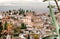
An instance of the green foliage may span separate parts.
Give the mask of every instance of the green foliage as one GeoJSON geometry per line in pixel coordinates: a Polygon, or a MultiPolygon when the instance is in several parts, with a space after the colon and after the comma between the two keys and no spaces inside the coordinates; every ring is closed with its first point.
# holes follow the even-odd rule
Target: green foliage
{"type": "Polygon", "coordinates": [[[2,26],[0,26],[0,34],[3,29],[2,26]]]}
{"type": "Polygon", "coordinates": [[[21,25],[21,29],[26,29],[26,26],[23,22],[21,25]]]}
{"type": "Polygon", "coordinates": [[[30,12],[32,12],[31,9],[30,12]]]}
{"type": "Polygon", "coordinates": [[[2,22],[0,22],[0,38],[2,36],[1,33],[3,29],[2,22]]]}
{"type": "Polygon", "coordinates": [[[14,29],[14,33],[19,33],[20,31],[20,27],[15,27],[14,29]]]}
{"type": "Polygon", "coordinates": [[[32,11],[32,13],[35,13],[35,11],[32,11]]]}
{"type": "Polygon", "coordinates": [[[26,12],[29,12],[27,9],[26,12]]]}
{"type": "MultiPolygon", "coordinates": [[[[59,37],[59,27],[57,21],[56,23],[56,19],[51,6],[49,1],[49,5],[50,15],[52,19],[52,25],[55,26],[58,37],[58,39],[59,39],[60,35],[59,37]]],[[[53,37],[52,36],[48,36],[52,38],[49,38],[52,39],[56,37],[54,34],[53,37]]],[[[47,37],[43,39],[48,39],[48,37],[47,37]]]]}
{"type": "Polygon", "coordinates": [[[4,27],[5,31],[7,28],[7,22],[5,22],[4,27]]]}
{"type": "Polygon", "coordinates": [[[18,14],[16,13],[18,12],[14,12],[14,15],[18,14]]]}
{"type": "Polygon", "coordinates": [[[57,34],[59,35],[59,27],[57,21],[56,23],[56,19],[54,13],[52,11],[51,5],[49,9],[50,11],[50,16],[52,17],[53,25],[55,26],[57,34]]]}
{"type": "Polygon", "coordinates": [[[14,29],[14,36],[18,36],[20,32],[20,27],[18,26],[14,26],[13,31],[14,29]]]}
{"type": "Polygon", "coordinates": [[[60,28],[59,30],[59,35],[60,33],[60,28]]]}
{"type": "Polygon", "coordinates": [[[52,35],[48,36],[41,39],[53,39],[57,37],[57,35],[52,35]]]}
{"type": "Polygon", "coordinates": [[[39,35],[35,34],[34,37],[34,39],[39,39],[39,35]]]}
{"type": "Polygon", "coordinates": [[[2,23],[1,21],[0,24],[0,32],[3,30],[2,23]]]}
{"type": "Polygon", "coordinates": [[[25,10],[21,9],[19,11],[19,16],[21,14],[25,14],[25,10]]]}
{"type": "Polygon", "coordinates": [[[9,13],[11,13],[11,10],[9,10],[9,13]]]}

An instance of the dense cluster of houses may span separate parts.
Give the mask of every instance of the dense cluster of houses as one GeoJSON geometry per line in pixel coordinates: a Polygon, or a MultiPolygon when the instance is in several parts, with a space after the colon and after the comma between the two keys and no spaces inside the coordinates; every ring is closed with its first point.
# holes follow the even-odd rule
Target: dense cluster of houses
{"type": "MultiPolygon", "coordinates": [[[[12,25],[15,26],[20,26],[22,22],[23,23],[26,24],[27,30],[31,30],[33,32],[37,34],[37,33],[41,35],[42,36],[48,36],[49,33],[49,35],[56,34],[55,32],[51,32],[55,30],[55,28],[51,23],[51,18],[49,14],[50,13],[37,13],[33,12],[35,13],[31,12],[26,12],[23,14],[19,14],[19,11],[14,10],[16,11],[4,12],[0,12],[0,22],[1,20],[3,24],[6,22],[14,24],[12,25]]],[[[58,24],[60,24],[60,13],[59,13],[55,15],[57,20],[58,24]]]]}

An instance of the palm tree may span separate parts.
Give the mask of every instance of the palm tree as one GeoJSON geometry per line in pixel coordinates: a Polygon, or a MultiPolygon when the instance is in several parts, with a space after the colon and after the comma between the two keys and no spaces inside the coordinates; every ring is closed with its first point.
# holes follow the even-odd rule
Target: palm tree
{"type": "MultiPolygon", "coordinates": [[[[59,13],[60,11],[60,9],[57,1],[60,1],[60,0],[54,0],[58,9],[59,13]]],[[[43,2],[47,1],[49,0],[43,0],[43,2]]]]}

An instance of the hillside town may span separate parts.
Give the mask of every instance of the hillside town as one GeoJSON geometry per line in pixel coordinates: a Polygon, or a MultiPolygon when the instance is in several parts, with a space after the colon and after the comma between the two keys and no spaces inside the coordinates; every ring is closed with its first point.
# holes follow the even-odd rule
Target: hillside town
{"type": "MultiPolygon", "coordinates": [[[[55,29],[56,31],[55,26],[53,26],[51,22],[52,18],[50,17],[49,13],[36,13],[35,11],[27,10],[20,9],[16,10],[11,10],[4,12],[0,12],[0,38],[2,39],[9,39],[7,38],[14,39],[41,39],[47,36],[53,35],[57,35],[57,32],[56,34],[55,29]],[[4,38],[2,38],[2,37],[3,37],[4,38]]],[[[59,25],[60,25],[60,13],[56,13],[58,14],[55,14],[56,19],[59,25]]]]}

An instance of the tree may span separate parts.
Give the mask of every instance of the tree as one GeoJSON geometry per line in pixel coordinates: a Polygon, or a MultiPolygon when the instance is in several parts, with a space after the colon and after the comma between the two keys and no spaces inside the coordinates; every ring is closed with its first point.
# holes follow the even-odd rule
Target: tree
{"type": "Polygon", "coordinates": [[[32,11],[33,15],[35,12],[36,11],[32,11]]]}
{"type": "MultiPolygon", "coordinates": [[[[58,9],[59,13],[60,11],[60,9],[57,1],[60,1],[60,0],[54,0],[58,9]]],[[[47,1],[49,0],[43,0],[43,2],[47,1]]]]}
{"type": "Polygon", "coordinates": [[[14,15],[18,14],[16,13],[18,12],[14,12],[14,15]]]}
{"type": "Polygon", "coordinates": [[[15,36],[19,34],[20,32],[20,27],[16,26],[13,28],[15,36]]]}
{"type": "Polygon", "coordinates": [[[26,26],[23,22],[21,25],[21,29],[26,29],[26,26]]]}
{"type": "Polygon", "coordinates": [[[30,36],[29,33],[27,39],[30,39],[30,36]]]}
{"type": "Polygon", "coordinates": [[[21,9],[19,9],[19,16],[21,14],[25,14],[25,10],[21,9]]]}
{"type": "Polygon", "coordinates": [[[32,12],[31,9],[30,12],[32,12]]]}
{"type": "Polygon", "coordinates": [[[3,29],[2,22],[0,22],[0,38],[2,35],[1,33],[3,29]]]}
{"type": "Polygon", "coordinates": [[[5,22],[4,27],[5,31],[7,28],[7,22],[5,22]]]}
{"type": "Polygon", "coordinates": [[[26,13],[30,11],[26,10],[26,13]]]}
{"type": "Polygon", "coordinates": [[[36,33],[33,37],[35,38],[33,39],[39,39],[39,35],[37,34],[36,33]]]}
{"type": "Polygon", "coordinates": [[[22,14],[26,13],[24,12],[26,11],[22,9],[21,12],[22,10],[22,14]]]}
{"type": "Polygon", "coordinates": [[[11,13],[11,10],[9,10],[9,13],[11,13]]]}

